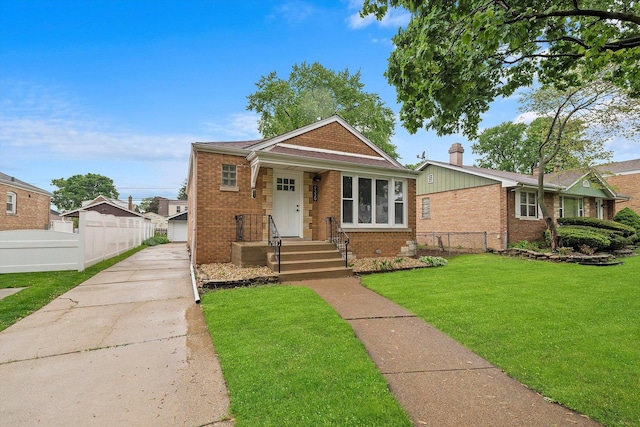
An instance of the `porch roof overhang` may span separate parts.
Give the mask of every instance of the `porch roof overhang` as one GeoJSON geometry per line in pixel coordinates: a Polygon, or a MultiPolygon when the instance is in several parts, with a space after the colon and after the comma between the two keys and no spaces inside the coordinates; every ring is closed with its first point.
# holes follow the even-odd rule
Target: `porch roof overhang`
{"type": "Polygon", "coordinates": [[[245,158],[250,162],[251,170],[251,187],[255,188],[258,174],[261,167],[265,167],[292,170],[321,173],[331,170],[335,170],[350,173],[365,173],[373,175],[389,176],[407,179],[416,179],[418,172],[412,170],[355,163],[347,160],[341,160],[325,159],[278,153],[263,151],[253,151],[245,158]]]}

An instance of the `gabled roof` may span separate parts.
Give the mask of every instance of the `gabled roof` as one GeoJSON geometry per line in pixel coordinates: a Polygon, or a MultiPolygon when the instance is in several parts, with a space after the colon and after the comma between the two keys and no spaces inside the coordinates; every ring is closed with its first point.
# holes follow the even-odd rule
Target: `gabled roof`
{"type": "Polygon", "coordinates": [[[197,142],[193,144],[194,150],[199,150],[247,156],[248,160],[269,158],[269,162],[290,166],[294,165],[307,166],[318,170],[329,168],[328,162],[337,165],[346,165],[378,168],[393,169],[400,171],[409,171],[404,166],[394,159],[373,143],[339,116],[335,115],[326,119],[317,121],[308,125],[275,137],[258,140],[227,142],[197,142]],[[306,147],[288,143],[291,139],[333,123],[339,124],[377,154],[376,156],[324,149],[306,147]]]}
{"type": "Polygon", "coordinates": [[[598,166],[596,169],[601,173],[607,175],[611,174],[620,175],[640,173],[640,159],[634,159],[630,160],[618,162],[614,162],[598,166]]]}
{"type": "MultiPolygon", "coordinates": [[[[428,165],[433,165],[471,174],[477,176],[494,180],[500,182],[503,187],[512,187],[521,186],[531,188],[537,188],[538,182],[537,176],[483,168],[472,166],[457,166],[449,163],[427,160],[417,169],[420,171],[424,170],[428,165]]],[[[544,174],[544,188],[550,191],[566,191],[587,177],[591,177],[597,180],[604,190],[614,198],[618,196],[600,175],[597,171],[593,170],[587,171],[576,169],[574,170],[562,171],[555,173],[544,174]]]]}
{"type": "Polygon", "coordinates": [[[175,214],[166,218],[169,221],[175,221],[179,220],[182,221],[182,220],[186,221],[188,218],[188,211],[183,211],[185,212],[177,213],[175,214]]]}
{"type": "Polygon", "coordinates": [[[51,197],[52,193],[27,183],[9,175],[0,172],[0,183],[13,187],[18,188],[24,190],[33,192],[51,197]]]}
{"type": "Polygon", "coordinates": [[[65,217],[78,217],[80,211],[85,211],[92,210],[100,212],[99,207],[104,205],[109,206],[112,210],[116,209],[114,210],[127,214],[123,216],[133,216],[142,218],[147,219],[141,214],[123,207],[122,206],[107,200],[97,201],[94,200],[95,202],[77,209],[61,214],[61,216],[65,217]]]}

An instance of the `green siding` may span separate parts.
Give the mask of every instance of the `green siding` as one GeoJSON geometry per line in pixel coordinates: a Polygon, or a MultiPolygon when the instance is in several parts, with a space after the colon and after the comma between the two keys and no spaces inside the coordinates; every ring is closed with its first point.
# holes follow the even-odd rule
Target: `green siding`
{"type": "Polygon", "coordinates": [[[429,165],[421,172],[416,181],[416,189],[417,195],[422,195],[446,191],[490,185],[499,181],[473,175],[468,173],[453,170],[434,165],[429,165]],[[429,184],[428,178],[431,173],[433,176],[433,182],[429,184]]]}
{"type": "Polygon", "coordinates": [[[611,197],[609,193],[605,190],[600,182],[594,179],[590,179],[590,187],[584,187],[583,184],[584,179],[581,179],[575,184],[571,187],[567,188],[567,190],[563,192],[563,194],[572,195],[586,196],[600,198],[607,198],[611,197]]]}

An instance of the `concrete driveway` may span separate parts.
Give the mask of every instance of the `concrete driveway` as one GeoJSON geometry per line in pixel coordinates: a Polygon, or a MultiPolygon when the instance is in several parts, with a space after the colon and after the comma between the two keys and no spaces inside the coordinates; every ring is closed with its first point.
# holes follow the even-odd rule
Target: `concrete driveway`
{"type": "Polygon", "coordinates": [[[168,244],[148,248],[107,269],[58,298],[48,305],[0,333],[0,424],[15,426],[45,425],[50,426],[232,426],[233,422],[228,419],[228,398],[225,385],[200,306],[195,304],[190,278],[188,254],[184,244],[168,244]]]}

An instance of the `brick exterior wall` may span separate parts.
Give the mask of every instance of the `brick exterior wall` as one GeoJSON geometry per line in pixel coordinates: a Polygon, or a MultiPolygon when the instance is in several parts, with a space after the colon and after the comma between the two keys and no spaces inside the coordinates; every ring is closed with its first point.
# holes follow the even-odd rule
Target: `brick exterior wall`
{"type": "Polygon", "coordinates": [[[286,143],[307,147],[316,148],[375,156],[379,157],[379,154],[338,123],[334,122],[298,136],[286,141],[286,143]]]}
{"type": "MultiPolygon", "coordinates": [[[[192,194],[197,188],[197,194],[189,196],[189,203],[196,205],[188,207],[190,212],[196,212],[194,225],[190,220],[189,243],[193,241],[191,228],[195,226],[195,246],[193,250],[196,264],[220,262],[231,262],[231,242],[235,241],[235,216],[239,214],[263,214],[263,204],[269,203],[265,196],[263,180],[264,172],[261,171],[256,184],[256,199],[252,198],[251,191],[251,170],[247,161],[244,157],[202,152],[197,152],[195,156],[196,178],[197,186],[190,185],[189,190],[192,194]],[[222,177],[222,164],[236,165],[238,191],[221,191],[222,177]]],[[[194,216],[189,214],[189,220],[194,216]]]]}
{"type": "Polygon", "coordinates": [[[0,231],[7,230],[36,229],[48,229],[49,225],[50,203],[50,196],[2,184],[0,184],[0,193],[2,196],[2,206],[0,216],[0,231]],[[11,192],[16,194],[16,214],[11,214],[6,212],[6,193],[11,192]]]}
{"type": "Polygon", "coordinates": [[[615,201],[614,215],[625,207],[628,207],[640,215],[640,173],[635,174],[610,176],[606,178],[607,183],[619,194],[632,197],[629,201],[615,201]]]}
{"type": "MultiPolygon", "coordinates": [[[[544,219],[524,219],[516,218],[515,203],[516,192],[512,191],[507,191],[508,228],[508,243],[516,243],[524,240],[533,241],[540,241],[544,239],[544,232],[547,228],[544,219]]],[[[545,194],[545,202],[550,210],[557,218],[558,212],[558,203],[557,198],[550,194],[545,194]]]]}
{"type": "Polygon", "coordinates": [[[421,238],[421,234],[436,232],[466,232],[470,233],[487,232],[487,247],[492,248],[502,248],[504,244],[504,236],[508,226],[507,217],[506,191],[498,184],[421,195],[417,197],[416,208],[416,216],[418,243],[425,243],[425,239],[421,238]],[[422,219],[422,198],[430,198],[430,218],[422,219]]]}

